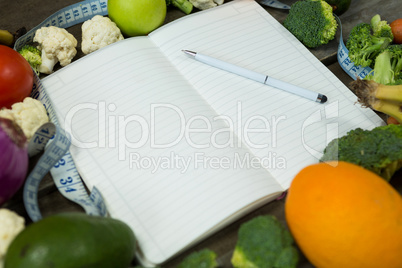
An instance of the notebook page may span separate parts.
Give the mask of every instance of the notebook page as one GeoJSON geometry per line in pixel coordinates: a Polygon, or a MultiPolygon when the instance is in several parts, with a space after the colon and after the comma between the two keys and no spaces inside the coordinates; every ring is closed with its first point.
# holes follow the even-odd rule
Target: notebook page
{"type": "Polygon", "coordinates": [[[229,124],[242,142],[239,147],[248,147],[284,188],[288,188],[293,177],[304,167],[318,161],[326,144],[334,138],[345,134],[348,130],[358,127],[369,129],[384,123],[375,113],[368,109],[363,109],[354,104],[356,97],[330,71],[278,22],[253,0],[238,0],[217,8],[204,15],[200,14],[186,20],[187,28],[182,30],[179,21],[171,24],[161,31],[157,31],[151,35],[152,39],[214,109],[219,114],[230,117],[229,124]],[[326,95],[329,100],[326,104],[320,104],[280,90],[195,61],[182,53],[182,49],[193,50],[273,77],[326,95]]]}
{"type": "Polygon", "coordinates": [[[55,108],[62,126],[73,135],[71,152],[80,174],[89,188],[96,185],[104,196],[111,216],[122,220],[130,225],[134,231],[147,260],[153,263],[161,263],[196,240],[242,208],[272,193],[278,195],[283,190],[265,169],[256,167],[251,169],[242,166],[242,161],[252,154],[243,148],[233,150],[230,145],[232,138],[230,132],[209,106],[146,37],[124,40],[93,53],[67,66],[43,80],[43,84],[55,108]]]}

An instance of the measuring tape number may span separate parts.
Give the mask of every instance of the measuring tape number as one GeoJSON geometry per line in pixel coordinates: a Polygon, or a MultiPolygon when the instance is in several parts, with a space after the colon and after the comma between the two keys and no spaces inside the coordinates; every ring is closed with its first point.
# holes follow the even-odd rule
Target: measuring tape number
{"type": "Polygon", "coordinates": [[[54,182],[60,193],[65,197],[83,207],[86,213],[90,215],[95,215],[106,216],[107,212],[105,203],[98,189],[94,186],[89,196],[86,189],[79,175],[69,150],[71,143],[69,135],[59,126],[57,118],[51,103],[43,88],[39,78],[35,75],[32,97],[36,98],[43,103],[48,113],[51,122],[42,125],[35,133],[28,146],[28,152],[30,157],[45,151],[27,178],[23,190],[23,197],[24,205],[30,218],[34,221],[38,221],[42,218],[38,204],[38,189],[41,181],[50,170],[54,182]]]}
{"type": "MultiPolygon", "coordinates": [[[[38,76],[34,72],[34,82],[31,97],[40,100],[49,115],[50,123],[45,124],[38,129],[28,145],[29,156],[44,152],[27,178],[23,190],[23,201],[28,214],[33,221],[39,221],[42,217],[38,204],[38,190],[40,182],[49,171],[59,192],[65,197],[83,207],[86,213],[90,215],[94,215],[107,216],[106,206],[101,194],[95,186],[89,195],[75,165],[69,149],[71,143],[68,135],[60,126],[54,109],[38,76]]],[[[23,36],[18,39],[15,44],[14,49],[19,50],[26,44],[32,43],[36,30],[42,27],[54,26],[62,28],[67,28],[83,22],[91,18],[96,15],[107,15],[107,0],[87,0],[69,6],[62,9],[49,17],[39,25],[29,31],[23,36]]]]}

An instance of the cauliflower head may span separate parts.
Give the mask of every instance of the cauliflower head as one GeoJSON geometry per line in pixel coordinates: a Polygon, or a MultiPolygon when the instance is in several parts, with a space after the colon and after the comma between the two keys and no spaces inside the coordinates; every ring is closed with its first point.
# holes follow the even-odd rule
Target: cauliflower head
{"type": "Polygon", "coordinates": [[[16,103],[12,105],[11,109],[6,109],[0,110],[0,117],[8,118],[18,124],[23,131],[27,139],[30,140],[34,134],[37,129],[42,125],[49,122],[49,118],[47,114],[46,110],[41,102],[33,98],[27,97],[21,102],[16,103]]]}
{"type": "Polygon", "coordinates": [[[100,15],[96,15],[90,20],[85,21],[82,26],[82,41],[81,48],[84,54],[88,54],[108,45],[113,43],[124,39],[124,38],[120,30],[115,23],[111,21],[108,17],[104,17],[100,15]]]}
{"type": "Polygon", "coordinates": [[[14,212],[3,207],[0,211],[0,267],[3,267],[4,256],[5,256],[9,246],[14,239],[25,227],[25,219],[14,212]]]}
{"type": "Polygon", "coordinates": [[[204,10],[215,7],[224,3],[224,0],[189,0],[193,5],[195,7],[201,10],[204,10]]]}
{"type": "Polygon", "coordinates": [[[65,66],[70,63],[77,53],[76,47],[77,45],[77,41],[73,35],[69,33],[65,29],[53,26],[43,27],[37,30],[34,37],[33,41],[39,43],[38,47],[42,52],[42,63],[39,68],[40,73],[50,74],[53,70],[54,65],[59,61],[61,66],[65,66]]]}

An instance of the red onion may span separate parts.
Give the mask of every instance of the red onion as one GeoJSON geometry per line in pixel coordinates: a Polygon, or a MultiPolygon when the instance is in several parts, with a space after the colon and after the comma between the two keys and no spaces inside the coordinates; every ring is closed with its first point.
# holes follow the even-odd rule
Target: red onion
{"type": "Polygon", "coordinates": [[[3,118],[0,118],[0,205],[1,205],[11,198],[22,186],[27,174],[28,168],[28,163],[27,140],[22,130],[16,123],[11,120],[3,118]]]}

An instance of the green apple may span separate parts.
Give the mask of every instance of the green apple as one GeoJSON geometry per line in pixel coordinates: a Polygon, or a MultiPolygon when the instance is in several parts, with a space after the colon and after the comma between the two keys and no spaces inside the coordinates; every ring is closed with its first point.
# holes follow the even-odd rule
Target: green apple
{"type": "Polygon", "coordinates": [[[115,22],[125,36],[131,36],[146,35],[163,24],[166,16],[166,4],[165,0],[108,0],[108,15],[111,20],[115,22]]]}

